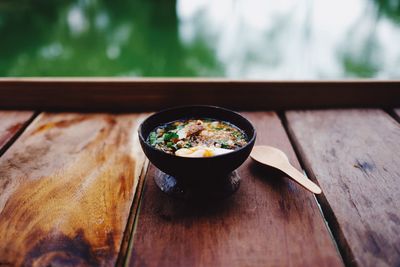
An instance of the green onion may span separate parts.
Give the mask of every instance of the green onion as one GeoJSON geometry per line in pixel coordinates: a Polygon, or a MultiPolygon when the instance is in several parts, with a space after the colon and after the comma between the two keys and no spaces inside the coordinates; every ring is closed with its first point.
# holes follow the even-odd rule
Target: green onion
{"type": "Polygon", "coordinates": [[[231,133],[233,134],[232,135],[237,138],[242,138],[243,137],[241,133],[236,131],[231,133]]]}
{"type": "Polygon", "coordinates": [[[154,146],[156,144],[157,136],[155,132],[151,132],[149,136],[149,140],[151,145],[154,146]]]}
{"type": "Polygon", "coordinates": [[[163,137],[164,141],[170,141],[172,139],[178,139],[179,137],[177,133],[172,132],[168,132],[164,134],[163,137]]]}
{"type": "Polygon", "coordinates": [[[184,146],[184,148],[188,148],[192,147],[192,144],[190,143],[186,143],[184,146]]]}
{"type": "Polygon", "coordinates": [[[230,148],[230,146],[225,142],[221,142],[221,148],[230,148]]]}

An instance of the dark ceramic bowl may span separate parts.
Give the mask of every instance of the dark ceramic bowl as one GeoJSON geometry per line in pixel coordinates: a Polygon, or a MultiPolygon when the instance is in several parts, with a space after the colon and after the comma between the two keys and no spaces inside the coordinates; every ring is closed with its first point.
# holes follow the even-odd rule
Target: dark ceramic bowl
{"type": "Polygon", "coordinates": [[[183,180],[187,183],[198,181],[206,181],[212,179],[218,179],[218,177],[225,177],[234,170],[238,168],[248,157],[254,145],[256,137],[256,132],[253,126],[249,121],[239,114],[233,111],[223,108],[212,106],[185,106],[164,110],[156,113],[146,119],[139,127],[139,137],[141,145],[146,155],[153,164],[163,172],[172,176],[179,180],[183,180]],[[169,154],[154,148],[147,141],[148,136],[152,130],[159,126],[172,121],[190,118],[210,118],[225,121],[233,124],[245,132],[248,138],[248,143],[244,146],[230,153],[206,158],[193,158],[181,157],[169,154]]]}

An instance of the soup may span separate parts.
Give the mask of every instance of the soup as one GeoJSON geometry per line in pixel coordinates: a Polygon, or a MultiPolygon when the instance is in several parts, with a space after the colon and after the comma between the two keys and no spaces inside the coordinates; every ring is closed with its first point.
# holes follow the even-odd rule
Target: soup
{"type": "Polygon", "coordinates": [[[237,127],[227,122],[211,119],[190,119],[188,120],[180,120],[168,123],[156,128],[149,134],[148,143],[155,148],[170,154],[185,157],[210,157],[229,153],[247,144],[248,139],[245,133],[237,127]]]}

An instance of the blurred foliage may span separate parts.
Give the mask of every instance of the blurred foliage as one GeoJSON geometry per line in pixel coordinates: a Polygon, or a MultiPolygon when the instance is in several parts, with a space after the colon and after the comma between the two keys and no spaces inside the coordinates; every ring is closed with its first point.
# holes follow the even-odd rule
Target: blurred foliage
{"type": "Polygon", "coordinates": [[[382,16],[394,21],[396,23],[400,23],[400,0],[373,0],[372,5],[367,5],[366,13],[370,13],[374,14],[372,21],[366,21],[366,17],[361,17],[357,22],[353,29],[350,29],[345,45],[343,45],[345,48],[342,54],[342,62],[344,71],[348,77],[355,77],[368,78],[376,76],[380,69],[381,64],[380,59],[382,55],[382,49],[377,41],[376,28],[382,16]]]}
{"type": "MultiPolygon", "coordinates": [[[[249,48],[238,45],[238,49],[228,55],[244,54],[222,63],[218,58],[218,52],[222,52],[202,20],[195,21],[194,37],[189,41],[184,41],[179,31],[180,22],[176,10],[177,0],[0,0],[0,76],[187,76],[225,76],[228,68],[234,66],[241,73],[246,73],[246,70],[259,67],[258,72],[262,75],[282,64],[290,64],[279,69],[283,78],[297,65],[308,66],[301,57],[302,51],[295,51],[300,57],[288,54],[297,61],[284,61],[286,52],[290,53],[290,46],[297,41],[291,41],[286,33],[294,24],[282,24],[278,19],[287,22],[292,20],[286,17],[276,19],[272,25],[278,26],[265,29],[265,43],[250,43],[249,48]]],[[[324,74],[327,78],[358,77],[376,77],[383,68],[381,57],[385,52],[378,40],[376,29],[380,18],[387,18],[394,25],[400,24],[400,0],[364,0],[371,8],[365,11],[368,16],[363,16],[349,29],[345,29],[347,36],[332,53],[341,70],[324,74]]],[[[301,49],[307,49],[311,33],[305,30],[303,39],[296,42],[304,42],[304,46],[296,44],[301,49]]],[[[320,69],[310,71],[311,75],[316,75],[320,69]]],[[[246,33],[246,28],[242,28],[242,32],[234,34],[246,33]]],[[[400,59],[392,58],[393,63],[400,59]]]]}
{"type": "Polygon", "coordinates": [[[162,0],[154,1],[138,0],[134,1],[126,0],[80,0],[76,1],[60,0],[46,1],[42,0],[16,1],[3,2],[0,6],[0,34],[3,38],[0,44],[0,76],[113,76],[117,75],[132,76],[191,76],[204,75],[208,76],[223,75],[221,67],[215,59],[211,50],[203,40],[199,39],[188,45],[182,45],[178,35],[178,23],[175,0],[162,0]]]}
{"type": "Polygon", "coordinates": [[[378,7],[379,13],[386,16],[391,19],[398,23],[399,21],[400,23],[400,0],[373,0],[378,7]]]}

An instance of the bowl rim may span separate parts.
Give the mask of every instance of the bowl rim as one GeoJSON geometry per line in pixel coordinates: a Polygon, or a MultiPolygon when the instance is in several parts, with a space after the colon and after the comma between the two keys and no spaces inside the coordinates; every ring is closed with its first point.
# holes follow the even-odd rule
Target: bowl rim
{"type": "MultiPolygon", "coordinates": [[[[246,118],[239,113],[235,111],[222,107],[211,105],[181,105],[177,106],[160,110],[160,111],[156,112],[145,119],[139,126],[138,131],[139,138],[145,146],[156,152],[166,156],[166,157],[182,159],[194,161],[196,160],[198,161],[202,160],[203,161],[211,160],[213,159],[226,157],[226,156],[237,153],[245,149],[249,146],[253,145],[255,141],[257,133],[255,128],[253,124],[246,118]],[[209,108],[222,110],[228,112],[233,113],[245,120],[251,127],[253,134],[251,138],[246,145],[229,153],[214,156],[210,157],[200,157],[196,158],[186,157],[182,157],[171,154],[165,152],[155,148],[149,144],[147,142],[144,138],[142,132],[142,128],[144,123],[148,120],[158,115],[161,113],[184,108],[197,108],[195,107],[204,108],[209,108]]],[[[235,123],[231,123],[237,127],[243,131],[240,127],[238,127],[235,123]]]]}

